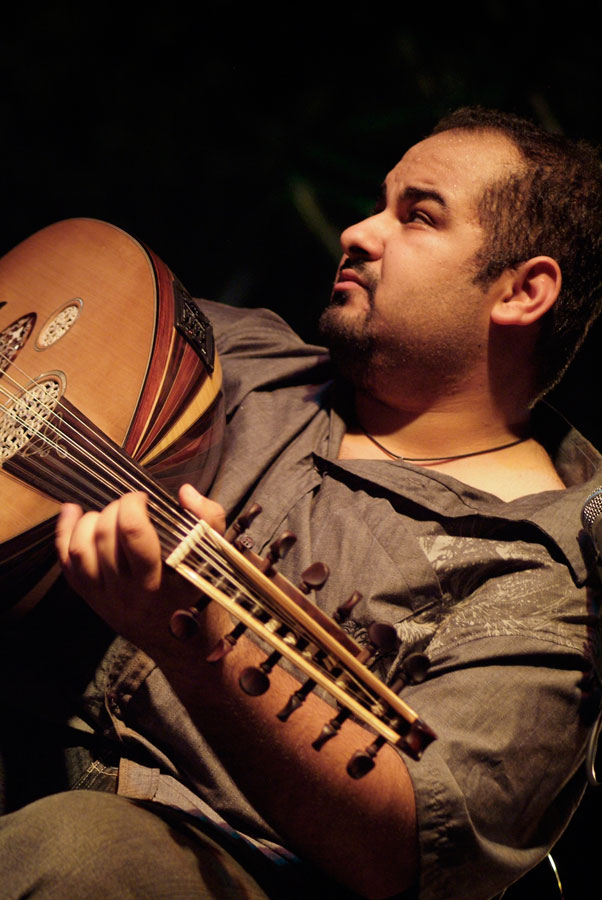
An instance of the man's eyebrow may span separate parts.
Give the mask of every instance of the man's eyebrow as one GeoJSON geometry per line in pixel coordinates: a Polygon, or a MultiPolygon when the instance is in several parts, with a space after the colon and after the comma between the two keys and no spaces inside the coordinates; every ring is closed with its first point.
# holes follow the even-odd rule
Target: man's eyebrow
{"type": "Polygon", "coordinates": [[[447,210],[448,206],[443,196],[436,190],[422,188],[411,186],[405,188],[400,197],[401,201],[415,201],[431,200],[437,203],[443,210],[447,210]]]}
{"type": "MultiPolygon", "coordinates": [[[[437,191],[432,189],[422,188],[415,186],[408,186],[402,192],[399,198],[399,202],[417,202],[425,200],[431,200],[437,203],[443,210],[447,211],[448,205],[443,196],[437,191]]],[[[380,187],[374,207],[375,210],[381,210],[385,208],[387,204],[387,183],[383,182],[380,187]]]]}

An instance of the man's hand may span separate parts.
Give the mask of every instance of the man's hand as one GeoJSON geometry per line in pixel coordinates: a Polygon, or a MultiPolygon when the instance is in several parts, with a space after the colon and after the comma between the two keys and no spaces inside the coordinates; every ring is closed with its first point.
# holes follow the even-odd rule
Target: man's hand
{"type": "MultiPolygon", "coordinates": [[[[113,629],[152,654],[169,643],[168,632],[169,617],[176,606],[190,605],[198,595],[197,590],[183,579],[165,569],[162,563],[159,539],[148,515],[146,494],[137,493],[126,495],[99,512],[83,513],[80,506],[65,503],[57,524],[56,548],[68,582],[113,629]]],[[[188,484],[180,489],[181,505],[222,533],[225,527],[225,513],[220,505],[203,497],[188,484]]]]}

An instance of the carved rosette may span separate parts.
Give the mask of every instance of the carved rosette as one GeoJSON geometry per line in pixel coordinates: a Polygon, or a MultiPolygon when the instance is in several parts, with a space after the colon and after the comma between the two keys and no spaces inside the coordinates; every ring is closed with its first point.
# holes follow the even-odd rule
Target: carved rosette
{"type": "Polygon", "coordinates": [[[0,464],[21,451],[27,454],[42,454],[56,448],[58,441],[54,425],[49,427],[49,421],[53,415],[65,388],[65,378],[62,373],[54,372],[41,376],[8,402],[3,404],[0,416],[0,464]]]}
{"type": "Polygon", "coordinates": [[[72,328],[79,315],[83,305],[82,298],[73,298],[66,303],[50,317],[42,327],[35,345],[37,350],[44,350],[56,343],[59,340],[72,328]]]}
{"type": "Polygon", "coordinates": [[[4,372],[8,367],[16,358],[18,354],[27,341],[33,329],[36,319],[36,314],[32,312],[20,317],[0,332],[0,372],[4,372]]]}

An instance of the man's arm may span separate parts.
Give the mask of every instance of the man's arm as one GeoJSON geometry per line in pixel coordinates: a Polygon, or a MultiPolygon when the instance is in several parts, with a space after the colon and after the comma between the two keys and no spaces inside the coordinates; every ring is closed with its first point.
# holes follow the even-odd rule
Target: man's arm
{"type": "MultiPolygon", "coordinates": [[[[184,643],[175,641],[167,628],[172,611],[197,595],[191,586],[162,568],[158,538],[145,513],[144,497],[130,494],[100,512],[83,515],[77,507],[66,506],[57,527],[57,548],[69,581],[95,611],[119,633],[147,652],[160,666],[193,719],[251,802],[295,851],[361,895],[372,898],[388,897],[412,885],[417,878],[418,857],[414,798],[411,779],[399,755],[387,746],[380,752],[375,770],[357,782],[346,774],[346,764],[353,752],[372,742],[373,736],[355,723],[347,722],[339,735],[317,752],[310,746],[334,710],[314,694],[285,724],[275,717],[299,684],[283,669],[273,671],[270,690],[262,697],[250,697],[241,691],[237,678],[243,667],[261,662],[262,652],[253,642],[241,639],[232,652],[215,665],[205,662],[206,656],[222,636],[233,628],[229,615],[214,602],[205,609],[198,636],[184,643]]],[[[182,493],[182,503],[223,531],[223,509],[189,490],[182,493]]]]}

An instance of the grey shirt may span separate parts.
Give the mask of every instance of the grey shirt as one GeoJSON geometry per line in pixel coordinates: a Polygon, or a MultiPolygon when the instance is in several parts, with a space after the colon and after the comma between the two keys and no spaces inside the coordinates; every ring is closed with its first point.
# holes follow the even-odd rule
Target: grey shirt
{"type": "MultiPolygon", "coordinates": [[[[591,445],[550,412],[541,411],[534,420],[568,490],[535,494],[508,503],[445,475],[399,461],[336,459],[349,413],[345,390],[334,383],[325,351],[305,345],[278,317],[266,311],[241,311],[208,302],[202,306],[213,323],[224,372],[227,424],[222,463],[210,494],[234,514],[253,497],[264,509],[248,531],[259,553],[286,527],[299,538],[280,569],[292,580],[316,558],[328,563],[332,573],[317,602],[329,614],[357,588],[366,598],[345,626],[360,643],[374,620],[395,626],[400,648],[380,662],[380,677],[391,681],[410,652],[424,651],[431,662],[425,682],[405,688],[402,696],[439,735],[418,763],[404,757],[414,785],[420,833],[420,898],[490,898],[543,857],[564,826],[584,787],[580,768],[591,717],[588,696],[595,653],[593,595],[585,586],[592,549],[580,533],[580,512],[586,495],[601,482],[600,458],[591,445]]],[[[146,746],[161,767],[151,791],[141,768],[122,763],[121,792],[149,797],[166,776],[187,789],[187,803],[215,811],[242,832],[270,847],[279,841],[229,779],[150,660],[118,640],[105,664],[113,726],[131,745],[146,746]]]]}

